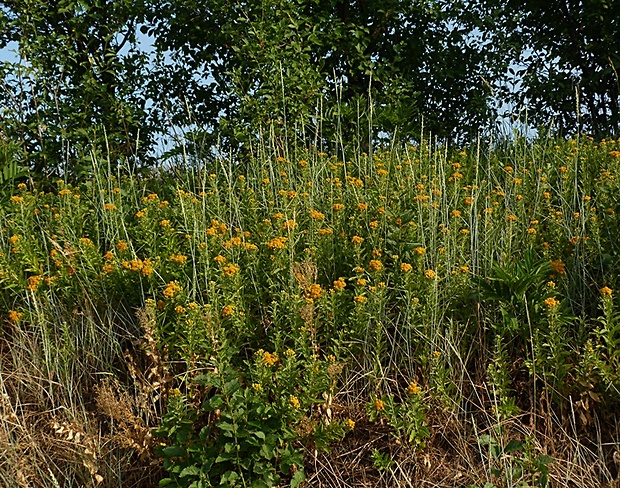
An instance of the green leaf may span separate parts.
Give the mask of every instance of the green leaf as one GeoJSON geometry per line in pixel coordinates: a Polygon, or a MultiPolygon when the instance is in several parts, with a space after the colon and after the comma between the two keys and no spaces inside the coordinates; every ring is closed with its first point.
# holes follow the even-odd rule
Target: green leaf
{"type": "Polygon", "coordinates": [[[302,482],[306,479],[305,473],[304,471],[300,469],[300,470],[296,471],[291,480],[291,485],[290,483],[291,488],[296,488],[300,486],[302,482]]]}
{"type": "Polygon", "coordinates": [[[524,443],[519,441],[513,440],[512,440],[504,447],[504,451],[506,454],[522,450],[524,446],[524,443]]]}
{"type": "Polygon", "coordinates": [[[200,475],[200,469],[196,466],[186,466],[181,472],[179,476],[182,478],[184,477],[191,476],[195,476],[200,475]]]}
{"type": "Polygon", "coordinates": [[[174,445],[172,446],[168,446],[161,448],[160,452],[163,457],[169,458],[178,457],[182,457],[186,455],[186,450],[180,446],[174,445]]]}

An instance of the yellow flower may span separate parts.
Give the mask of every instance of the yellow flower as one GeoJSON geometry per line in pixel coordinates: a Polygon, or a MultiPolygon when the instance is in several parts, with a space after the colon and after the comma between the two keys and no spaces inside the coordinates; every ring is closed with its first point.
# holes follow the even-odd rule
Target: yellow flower
{"type": "Polygon", "coordinates": [[[263,364],[267,366],[272,366],[276,364],[279,360],[277,353],[275,353],[263,352],[261,360],[262,364],[263,364]]]}
{"type": "Polygon", "coordinates": [[[506,216],[507,220],[512,221],[517,221],[518,219],[516,215],[513,214],[506,216]]]}
{"type": "Polygon", "coordinates": [[[172,254],[169,258],[169,260],[175,263],[180,265],[184,264],[187,260],[187,256],[184,255],[179,253],[180,254],[172,254]]]}
{"type": "Polygon", "coordinates": [[[33,292],[37,290],[43,280],[43,276],[29,276],[28,281],[27,290],[33,292]]]}
{"type": "Polygon", "coordinates": [[[240,268],[237,264],[232,263],[232,264],[225,266],[223,269],[224,274],[228,277],[230,277],[239,272],[240,268]]]}
{"type": "Polygon", "coordinates": [[[544,300],[545,307],[546,306],[551,309],[556,307],[558,306],[560,302],[554,298],[552,297],[550,297],[544,300]]]}
{"type": "Polygon", "coordinates": [[[300,408],[300,403],[299,399],[295,396],[294,395],[290,395],[289,401],[293,408],[298,409],[300,408]]]}
{"type": "Polygon", "coordinates": [[[171,298],[175,296],[177,293],[181,291],[181,287],[179,285],[176,281],[172,281],[168,283],[163,291],[163,295],[167,298],[171,298]]]}
{"type": "Polygon", "coordinates": [[[604,296],[611,296],[613,292],[613,290],[606,286],[600,290],[600,293],[604,296]]]}
{"type": "Polygon", "coordinates": [[[333,284],[333,286],[334,290],[339,291],[345,288],[346,287],[346,283],[343,277],[338,278],[340,279],[334,281],[333,284]]]}
{"type": "Polygon", "coordinates": [[[126,241],[120,240],[116,245],[117,250],[120,252],[122,252],[128,249],[128,245],[126,241]]]}
{"type": "Polygon", "coordinates": [[[24,198],[21,196],[13,195],[15,196],[11,196],[10,200],[15,204],[20,204],[24,202],[24,198]]]}
{"type": "Polygon", "coordinates": [[[148,257],[143,263],[141,270],[140,270],[142,275],[147,277],[151,275],[154,271],[151,260],[148,257]]]}
{"type": "Polygon", "coordinates": [[[528,235],[535,235],[537,234],[537,230],[535,228],[531,227],[526,230],[528,231],[526,231],[528,235]]]}
{"type": "Polygon", "coordinates": [[[567,265],[560,260],[556,260],[550,262],[551,267],[553,272],[557,274],[563,275],[566,274],[565,266],[567,265]]]}
{"type": "Polygon", "coordinates": [[[420,389],[418,385],[414,382],[412,382],[408,385],[407,389],[407,393],[410,395],[417,395],[420,393],[420,389]]]}
{"type": "Polygon", "coordinates": [[[367,284],[368,283],[366,279],[361,278],[357,280],[357,285],[361,287],[365,287],[367,284]]]}
{"type": "Polygon", "coordinates": [[[234,313],[234,308],[230,305],[226,305],[222,310],[221,314],[222,314],[223,317],[229,317],[233,315],[234,313]]]}
{"type": "Polygon", "coordinates": [[[183,306],[179,305],[175,307],[175,312],[180,315],[184,313],[185,313],[186,310],[183,306]]]}
{"type": "Polygon", "coordinates": [[[369,226],[370,228],[375,229],[379,226],[379,222],[375,220],[376,221],[373,221],[369,222],[369,226]]]}
{"type": "Polygon", "coordinates": [[[381,261],[377,260],[372,260],[369,262],[369,266],[371,270],[375,271],[379,271],[383,269],[383,265],[381,261]]]}
{"type": "Polygon", "coordinates": [[[378,398],[377,397],[374,401],[374,407],[376,411],[383,411],[385,408],[385,402],[382,400],[378,398]]]}
{"type": "Polygon", "coordinates": [[[164,220],[160,221],[160,226],[163,227],[169,227],[170,225],[170,221],[168,220],[164,220]]]}
{"type": "Polygon", "coordinates": [[[364,203],[358,203],[357,205],[357,209],[361,211],[364,211],[368,209],[368,204],[364,203]]]}
{"type": "Polygon", "coordinates": [[[436,276],[435,270],[429,269],[425,271],[425,277],[428,279],[434,279],[436,276]]]}
{"type": "Polygon", "coordinates": [[[287,237],[276,237],[268,242],[267,245],[268,248],[273,250],[276,249],[284,249],[286,246],[287,237]]]}
{"type": "Polygon", "coordinates": [[[14,323],[18,323],[21,319],[23,315],[23,313],[15,311],[16,310],[10,310],[8,314],[8,318],[10,322],[14,323]]]}
{"type": "Polygon", "coordinates": [[[404,262],[400,264],[400,267],[401,271],[406,273],[410,272],[413,268],[411,264],[404,262]]]}
{"type": "Polygon", "coordinates": [[[297,222],[293,219],[289,219],[282,224],[282,229],[290,232],[291,231],[296,227],[297,227],[297,222]]]}
{"type": "Polygon", "coordinates": [[[367,300],[367,298],[361,295],[359,295],[354,297],[354,301],[359,304],[365,303],[367,300]]]}
{"type": "Polygon", "coordinates": [[[353,419],[348,418],[345,422],[345,427],[350,430],[353,430],[355,427],[355,421],[351,420],[353,419]]]}
{"type": "Polygon", "coordinates": [[[102,271],[106,274],[111,274],[114,270],[114,266],[111,264],[104,264],[102,267],[102,271]]]}
{"type": "Polygon", "coordinates": [[[138,218],[139,219],[143,218],[146,214],[146,209],[144,209],[139,211],[134,215],[138,218]]]}
{"type": "Polygon", "coordinates": [[[325,214],[321,212],[314,210],[310,210],[310,217],[313,219],[317,220],[321,220],[325,218],[325,214]]]}
{"type": "Polygon", "coordinates": [[[306,297],[314,300],[320,298],[323,292],[323,291],[322,287],[318,284],[313,284],[308,287],[308,288],[305,293],[306,297]]]}
{"type": "Polygon", "coordinates": [[[334,211],[340,211],[344,209],[345,208],[344,205],[340,203],[337,203],[332,206],[332,207],[334,211]]]}
{"type": "Polygon", "coordinates": [[[463,213],[459,210],[454,209],[454,210],[451,211],[450,214],[451,217],[456,218],[460,217],[462,214],[463,213]]]}
{"type": "Polygon", "coordinates": [[[351,240],[352,240],[352,243],[358,245],[363,243],[365,239],[359,236],[353,236],[351,240]]]}
{"type": "Polygon", "coordinates": [[[112,203],[105,203],[104,205],[104,209],[107,211],[113,211],[117,209],[116,205],[112,203]]]}
{"type": "Polygon", "coordinates": [[[321,230],[320,228],[318,232],[320,236],[328,235],[329,234],[333,234],[333,229],[329,228],[322,228],[321,230]]]}

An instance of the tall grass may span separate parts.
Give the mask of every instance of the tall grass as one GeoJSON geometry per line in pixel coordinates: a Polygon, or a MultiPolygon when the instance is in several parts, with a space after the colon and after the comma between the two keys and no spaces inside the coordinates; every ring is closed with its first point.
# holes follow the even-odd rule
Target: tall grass
{"type": "Polygon", "coordinates": [[[601,486],[616,480],[618,380],[618,325],[614,291],[618,286],[618,217],[620,143],[585,139],[514,141],[502,148],[474,144],[456,151],[424,141],[417,146],[388,147],[344,161],[318,151],[264,144],[243,163],[222,159],[207,167],[162,169],[145,178],[110,169],[93,157],[93,177],[74,186],[60,180],[49,187],[22,183],[0,211],[0,311],[2,318],[0,353],[0,482],[7,486],[152,486],[164,478],[172,486],[270,486],[307,481],[310,486],[419,486],[423,481],[441,486],[601,486]]]}

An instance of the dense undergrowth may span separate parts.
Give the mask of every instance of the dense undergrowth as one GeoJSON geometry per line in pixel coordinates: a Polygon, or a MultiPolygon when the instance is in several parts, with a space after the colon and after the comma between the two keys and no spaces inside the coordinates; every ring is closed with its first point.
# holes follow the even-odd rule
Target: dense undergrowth
{"type": "Polygon", "coordinates": [[[267,149],[241,165],[224,160],[205,168],[165,168],[146,177],[107,171],[104,162],[93,158],[93,177],[75,184],[20,182],[0,209],[0,483],[4,486],[300,486],[477,486],[610,486],[618,480],[620,381],[620,329],[615,294],[619,284],[620,143],[583,138],[516,141],[502,148],[469,147],[456,152],[425,142],[416,147],[388,148],[344,162],[317,151],[282,152],[267,149]]]}

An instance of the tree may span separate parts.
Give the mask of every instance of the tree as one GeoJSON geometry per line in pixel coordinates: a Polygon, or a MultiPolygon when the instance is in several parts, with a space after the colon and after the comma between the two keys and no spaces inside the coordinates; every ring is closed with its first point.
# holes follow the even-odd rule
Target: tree
{"type": "Polygon", "coordinates": [[[0,69],[3,89],[0,95],[2,131],[9,137],[20,142],[24,156],[34,170],[52,172],[62,168],[74,170],[82,154],[99,147],[114,162],[124,158],[137,165],[152,142],[153,132],[145,123],[146,114],[145,100],[137,88],[143,84],[147,57],[139,51],[135,35],[137,23],[143,18],[144,6],[130,0],[8,0],[0,2],[0,49],[12,42],[17,43],[21,61],[5,63],[0,69]]]}
{"type": "Polygon", "coordinates": [[[470,20],[484,33],[496,55],[512,62],[510,77],[517,90],[502,89],[501,97],[518,107],[528,107],[528,118],[532,123],[548,125],[552,120],[560,132],[579,132],[586,129],[598,137],[618,133],[620,126],[618,69],[620,65],[620,2],[613,0],[502,0],[480,0],[472,3],[470,20]]]}
{"type": "Polygon", "coordinates": [[[214,134],[256,133],[259,127],[302,127],[312,141],[321,137],[333,140],[338,133],[349,139],[368,140],[369,124],[376,124],[374,130],[414,137],[419,134],[422,117],[428,130],[442,138],[453,138],[479,132],[490,120],[488,100],[491,93],[485,84],[485,54],[469,37],[465,27],[455,20],[464,6],[452,1],[356,0],[262,0],[244,1],[154,0],[149,17],[150,26],[143,26],[143,32],[153,36],[159,58],[150,96],[165,105],[173,123],[182,125],[188,122],[186,107],[191,107],[191,122],[214,130],[214,134]]]}

